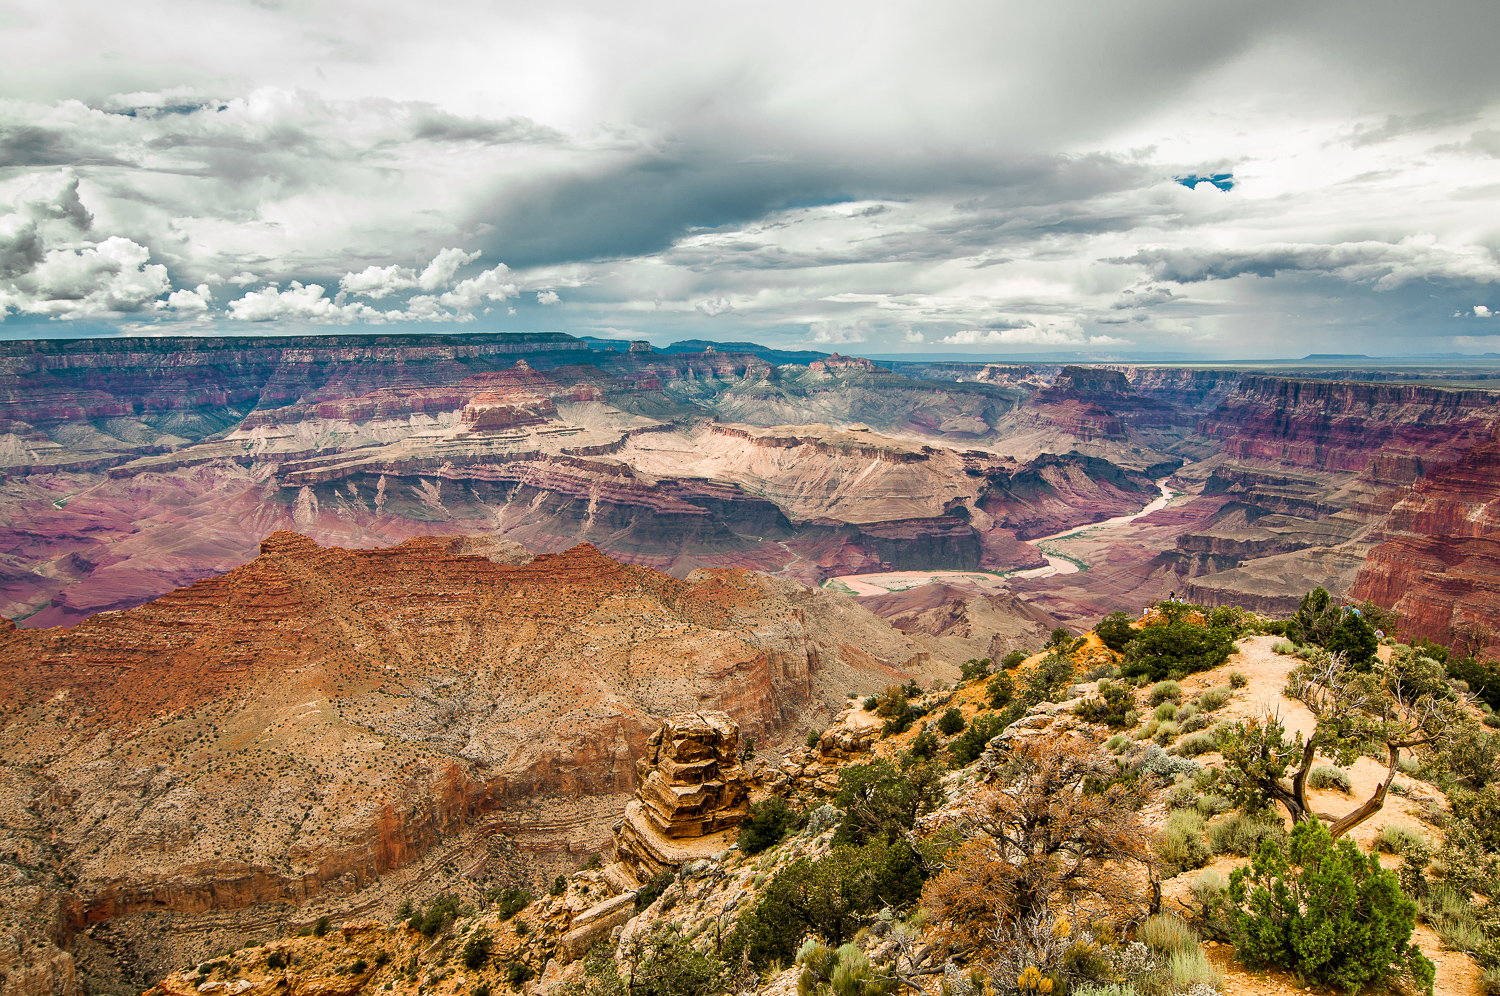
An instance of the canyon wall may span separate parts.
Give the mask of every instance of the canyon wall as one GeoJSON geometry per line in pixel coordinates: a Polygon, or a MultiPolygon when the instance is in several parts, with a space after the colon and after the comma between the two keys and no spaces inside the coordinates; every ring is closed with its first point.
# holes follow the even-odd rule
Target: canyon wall
{"type": "MultiPolygon", "coordinates": [[[[472,537],[414,539],[387,549],[330,549],[285,531],[267,539],[253,562],[128,611],[99,614],[69,629],[0,631],[0,757],[13,773],[5,806],[25,814],[0,829],[0,854],[37,854],[43,874],[28,886],[51,900],[61,950],[76,932],[125,917],[165,917],[204,944],[212,942],[216,911],[255,908],[246,921],[287,916],[316,897],[354,909],[390,874],[445,848],[444,864],[473,862],[454,842],[522,829],[516,818],[540,801],[600,798],[614,805],[635,788],[635,757],[664,714],[721,709],[759,740],[800,728],[841,707],[846,693],[872,691],[949,664],[845,598],[744,571],[705,571],[680,579],[611,560],[589,546],[533,558],[513,543],[472,537]]],[[[532,826],[527,847],[568,851],[583,833],[606,834],[614,808],[550,842],[532,826]]]]}

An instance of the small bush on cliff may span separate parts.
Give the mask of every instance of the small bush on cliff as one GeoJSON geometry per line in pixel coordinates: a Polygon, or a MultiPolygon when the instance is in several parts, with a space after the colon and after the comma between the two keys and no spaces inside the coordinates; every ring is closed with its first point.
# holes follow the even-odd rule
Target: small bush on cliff
{"type": "Polygon", "coordinates": [[[829,855],[819,860],[801,858],[786,867],[773,879],[754,908],[742,917],[723,947],[728,960],[746,957],[758,967],[791,961],[803,939],[814,934],[837,946],[847,942],[879,911],[886,908],[901,910],[918,901],[925,878],[922,860],[903,837],[888,842],[883,836],[873,836],[863,846],[836,844],[829,855]]]}
{"type": "Polygon", "coordinates": [[[938,729],[944,736],[950,736],[962,732],[967,724],[958,708],[950,707],[943,714],[938,722],[938,729]]]}
{"type": "Polygon", "coordinates": [[[1430,994],[1436,969],[1410,941],[1415,924],[1417,904],[1402,893],[1396,873],[1382,868],[1376,855],[1363,855],[1348,838],[1335,841],[1321,822],[1309,819],[1294,827],[1284,847],[1273,839],[1263,840],[1251,864],[1236,870],[1231,877],[1225,908],[1237,955],[1251,968],[1274,966],[1295,971],[1302,980],[1355,992],[1404,973],[1430,994]]]}
{"type": "Polygon", "coordinates": [[[1019,649],[1010,651],[1002,660],[1001,665],[1003,670],[1013,670],[1021,665],[1030,656],[1026,651],[1019,649]]]}
{"type": "Polygon", "coordinates": [[[1106,646],[1117,652],[1123,651],[1125,647],[1135,636],[1137,632],[1131,625],[1132,620],[1130,615],[1123,611],[1116,611],[1105,617],[1096,627],[1095,632],[1106,646]]]}
{"type": "Polygon", "coordinates": [[[900,764],[903,769],[910,768],[913,764],[930,761],[935,757],[939,746],[937,738],[929,723],[923,729],[911,743],[909,749],[900,755],[900,764]]]}
{"type": "Polygon", "coordinates": [[[1357,670],[1366,670],[1375,658],[1379,643],[1373,627],[1359,614],[1352,611],[1346,613],[1327,639],[1326,646],[1330,652],[1344,654],[1351,667],[1357,670]]]}
{"type": "Polygon", "coordinates": [[[549,890],[549,895],[554,896],[560,896],[566,891],[567,885],[567,881],[566,877],[562,875],[558,875],[554,880],[549,890]]]}
{"type": "Polygon", "coordinates": [[[507,920],[527,907],[532,902],[534,897],[527,891],[515,888],[505,888],[491,899],[499,913],[499,918],[502,922],[507,920]]]}
{"type": "Polygon", "coordinates": [[[798,996],[893,996],[899,983],[894,977],[880,973],[872,965],[868,956],[857,946],[851,943],[835,949],[810,938],[797,953],[796,962],[800,969],[797,986],[798,996]]]}
{"type": "Polygon", "coordinates": [[[961,664],[961,680],[965,682],[978,679],[987,675],[993,662],[991,658],[971,659],[961,664]]]}
{"type": "Polygon", "coordinates": [[[493,941],[489,933],[484,930],[477,930],[471,935],[462,948],[460,957],[465,967],[471,970],[476,970],[487,964],[493,949],[493,941]]]}
{"type": "Polygon", "coordinates": [[[778,796],[771,796],[762,802],[753,804],[746,819],[740,823],[738,841],[741,852],[747,855],[756,855],[779,843],[804,823],[805,819],[778,796]]]}
{"type": "Polygon", "coordinates": [[[1135,702],[1133,693],[1127,687],[1102,679],[1098,686],[1099,696],[1087,698],[1075,708],[1075,713],[1087,722],[1104,724],[1113,729],[1119,729],[1131,724],[1128,718],[1133,713],[1135,702]]]}
{"type": "Polygon", "coordinates": [[[1071,659],[1065,652],[1057,651],[1046,656],[1026,675],[1019,693],[1020,701],[1028,707],[1047,701],[1056,702],[1064,698],[1075,676],[1075,668],[1071,659]]]}
{"type": "Polygon", "coordinates": [[[313,936],[321,938],[327,934],[331,926],[331,922],[329,916],[321,916],[316,922],[312,930],[313,936]]]}
{"type": "Polygon", "coordinates": [[[1003,731],[1007,723],[1002,714],[982,713],[977,715],[962,734],[949,744],[948,750],[955,766],[964,767],[978,759],[991,739],[1003,731]]]}
{"type": "Polygon", "coordinates": [[[1009,704],[1014,695],[1015,685],[1010,673],[1001,672],[993,677],[985,687],[989,697],[990,708],[997,709],[1003,708],[1009,704]]]}
{"type": "Polygon", "coordinates": [[[1235,649],[1233,637],[1228,630],[1194,625],[1185,621],[1179,620],[1164,624],[1145,627],[1127,649],[1120,673],[1126,677],[1142,676],[1154,681],[1165,679],[1178,679],[1189,674],[1218,667],[1224,663],[1235,649]]]}
{"type": "MultiPolygon", "coordinates": [[[[665,870],[653,876],[637,893],[635,900],[635,907],[637,911],[646,910],[661,894],[676,881],[675,873],[670,870],[665,870]]],[[[742,842],[741,849],[745,850],[742,842]]]]}
{"type": "Polygon", "coordinates": [[[940,781],[942,772],[936,767],[918,763],[901,772],[888,760],[878,760],[868,764],[849,766],[840,771],[838,788],[833,804],[846,813],[834,838],[836,844],[863,844],[875,835],[894,840],[912,827],[918,817],[929,812],[944,801],[940,781]]]}
{"type": "Polygon", "coordinates": [[[428,937],[432,937],[447,929],[458,916],[461,904],[458,897],[444,894],[432,900],[427,910],[414,912],[408,923],[410,927],[428,937]]]}

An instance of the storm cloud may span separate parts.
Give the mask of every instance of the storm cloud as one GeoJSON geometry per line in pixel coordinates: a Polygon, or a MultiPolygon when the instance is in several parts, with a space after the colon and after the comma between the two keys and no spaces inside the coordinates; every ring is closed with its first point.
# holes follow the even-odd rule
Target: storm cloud
{"type": "Polygon", "coordinates": [[[1145,351],[1250,356],[1360,346],[1471,350],[1500,269],[1500,187],[1492,175],[1500,124],[1500,63],[1491,56],[1500,10],[1491,3],[1150,3],[765,4],[739,10],[690,3],[533,5],[450,2],[440,8],[390,0],[223,5],[210,20],[188,0],[161,0],[145,14],[94,0],[13,4],[0,95],[0,334],[31,335],[169,327],[184,331],[404,324],[680,338],[756,339],[778,345],[852,345],[869,352],[1145,351]]]}

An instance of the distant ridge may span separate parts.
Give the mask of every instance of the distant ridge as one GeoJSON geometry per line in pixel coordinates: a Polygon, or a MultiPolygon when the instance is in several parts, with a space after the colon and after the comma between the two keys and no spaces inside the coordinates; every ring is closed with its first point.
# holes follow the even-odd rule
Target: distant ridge
{"type": "Polygon", "coordinates": [[[1366,354],[1340,354],[1327,353],[1323,354],[1309,354],[1303,357],[1304,360],[1351,360],[1372,359],[1366,354]]]}

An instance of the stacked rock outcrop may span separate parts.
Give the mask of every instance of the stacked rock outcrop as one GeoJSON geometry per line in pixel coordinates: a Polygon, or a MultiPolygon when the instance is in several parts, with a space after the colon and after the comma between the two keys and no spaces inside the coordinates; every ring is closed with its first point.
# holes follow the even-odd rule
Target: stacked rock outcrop
{"type": "Polygon", "coordinates": [[[738,725],[723,711],[675,714],[647,741],[647,754],[637,761],[638,797],[648,818],[659,832],[671,838],[698,837],[736,826],[747,814],[747,790],[738,757],[740,737],[738,725]]]}
{"type": "Polygon", "coordinates": [[[617,855],[626,872],[642,881],[659,871],[717,853],[730,843],[728,833],[748,815],[748,787],[744,770],[739,763],[739,726],[722,711],[680,713],[670,716],[648,740],[646,754],[637,761],[638,787],[636,797],[629,803],[616,835],[617,855]]]}

